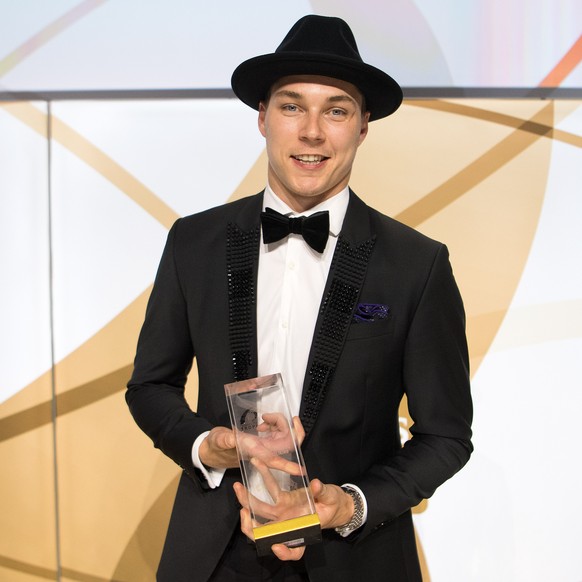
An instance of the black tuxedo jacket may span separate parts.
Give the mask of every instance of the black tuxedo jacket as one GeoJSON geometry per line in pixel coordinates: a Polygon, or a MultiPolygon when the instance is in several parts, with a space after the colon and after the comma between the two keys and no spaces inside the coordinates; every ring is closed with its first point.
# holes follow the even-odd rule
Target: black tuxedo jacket
{"type": "MultiPolygon", "coordinates": [[[[465,464],[472,450],[470,425],[472,414],[463,305],[451,271],[446,247],[371,209],[351,192],[348,210],[333,259],[316,326],[305,379],[300,416],[308,434],[302,446],[309,475],[334,484],[353,483],[363,489],[368,505],[368,521],[357,533],[345,539],[326,529],[322,545],[307,547],[305,559],[311,581],[387,580],[400,581],[421,580],[410,510],[465,464]],[[401,447],[398,411],[403,394],[407,394],[413,438],[401,447]],[[357,321],[354,314],[361,304],[381,305],[384,318],[357,321]]],[[[208,580],[238,523],[238,508],[231,484],[241,478],[237,470],[228,470],[221,486],[211,491],[190,460],[192,444],[199,434],[217,425],[230,426],[223,384],[257,375],[256,292],[262,198],[261,194],[178,220],[171,229],[147,310],[126,398],[135,420],[159,448],[183,468],[159,571],[159,579],[174,582],[208,580]],[[200,390],[195,413],[184,399],[184,386],[194,356],[197,361],[200,390]]]]}

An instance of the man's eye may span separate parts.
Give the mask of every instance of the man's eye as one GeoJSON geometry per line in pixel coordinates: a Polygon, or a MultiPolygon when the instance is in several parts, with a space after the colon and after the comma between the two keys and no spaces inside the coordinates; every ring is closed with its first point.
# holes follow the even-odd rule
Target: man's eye
{"type": "Polygon", "coordinates": [[[295,112],[299,109],[298,108],[296,105],[291,104],[287,104],[283,106],[284,111],[295,112]]]}
{"type": "Polygon", "coordinates": [[[334,116],[340,116],[345,115],[345,111],[343,109],[335,108],[331,110],[331,114],[334,116]]]}

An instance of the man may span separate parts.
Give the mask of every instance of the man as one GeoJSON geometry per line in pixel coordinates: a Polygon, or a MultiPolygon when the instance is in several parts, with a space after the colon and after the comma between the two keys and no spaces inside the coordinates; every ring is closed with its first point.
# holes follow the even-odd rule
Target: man
{"type": "Polygon", "coordinates": [[[146,314],[127,396],[132,415],[157,446],[183,469],[158,574],[163,581],[294,580],[327,581],[421,581],[410,510],[465,464],[471,454],[471,407],[463,307],[444,247],[366,206],[348,187],[353,161],[372,121],[393,113],[403,100],[399,85],[385,73],[363,62],[348,24],[339,19],[308,15],[295,24],[275,53],[247,60],[233,73],[232,87],[241,100],[259,111],[259,128],[266,141],[269,163],[267,189],[260,194],[177,221],[170,232],[146,314]],[[323,543],[301,549],[274,544],[272,557],[259,558],[244,534],[253,537],[222,385],[227,383],[281,371],[297,420],[296,425],[323,530],[323,543]],[[196,356],[199,376],[198,410],[195,414],[184,400],[184,383],[196,356]],[[412,438],[401,448],[397,409],[405,392],[413,421],[412,438]],[[324,223],[323,234],[311,231],[304,219],[287,222],[284,216],[314,216],[324,223]],[[290,234],[272,234],[272,222],[290,234]]]}

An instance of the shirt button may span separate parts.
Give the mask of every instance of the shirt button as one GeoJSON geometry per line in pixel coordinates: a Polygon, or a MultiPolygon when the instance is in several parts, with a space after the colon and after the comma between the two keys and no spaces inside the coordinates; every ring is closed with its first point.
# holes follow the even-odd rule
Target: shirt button
{"type": "Polygon", "coordinates": [[[295,270],[296,265],[294,261],[290,261],[288,264],[288,269],[291,270],[295,270]]]}
{"type": "Polygon", "coordinates": [[[281,324],[281,326],[283,329],[287,329],[288,327],[288,323],[287,321],[283,321],[281,324]]]}

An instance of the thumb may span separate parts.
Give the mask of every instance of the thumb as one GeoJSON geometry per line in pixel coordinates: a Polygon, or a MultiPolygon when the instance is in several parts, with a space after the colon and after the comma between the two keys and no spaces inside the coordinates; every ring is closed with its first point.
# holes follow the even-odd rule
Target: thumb
{"type": "Polygon", "coordinates": [[[319,499],[324,498],[327,492],[327,486],[322,482],[318,479],[313,479],[311,482],[311,488],[314,498],[319,499]]]}
{"type": "Polygon", "coordinates": [[[225,430],[222,432],[219,446],[223,449],[231,449],[235,448],[236,444],[234,433],[230,430],[225,430]]]}
{"type": "Polygon", "coordinates": [[[236,439],[234,434],[233,431],[229,431],[226,435],[225,442],[227,446],[227,448],[232,449],[236,447],[236,439]]]}

